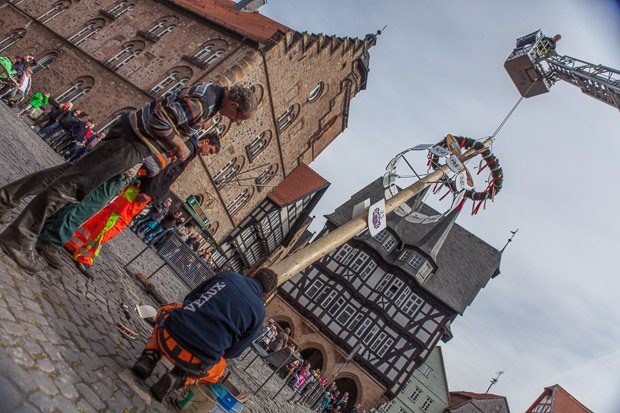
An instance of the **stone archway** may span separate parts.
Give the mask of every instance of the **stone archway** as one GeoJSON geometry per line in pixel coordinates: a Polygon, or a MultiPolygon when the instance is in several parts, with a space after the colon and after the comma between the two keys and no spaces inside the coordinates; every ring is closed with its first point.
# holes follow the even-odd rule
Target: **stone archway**
{"type": "Polygon", "coordinates": [[[338,378],[335,382],[338,390],[343,395],[346,391],[349,395],[348,402],[344,410],[345,411],[349,408],[354,405],[361,400],[361,394],[358,380],[354,377],[350,377],[350,375],[344,374],[346,376],[338,378]]]}
{"type": "Polygon", "coordinates": [[[288,317],[282,316],[275,316],[277,317],[273,317],[273,319],[282,330],[289,328],[291,332],[289,335],[291,338],[295,338],[295,329],[293,320],[288,317]]]}
{"type": "Polygon", "coordinates": [[[310,363],[312,369],[321,369],[323,372],[324,359],[321,351],[317,348],[310,347],[300,352],[302,358],[306,361],[310,363]]]}
{"type": "Polygon", "coordinates": [[[310,363],[312,369],[320,369],[323,376],[327,368],[328,357],[325,348],[321,344],[313,342],[308,342],[301,345],[300,354],[304,360],[310,363]]]}

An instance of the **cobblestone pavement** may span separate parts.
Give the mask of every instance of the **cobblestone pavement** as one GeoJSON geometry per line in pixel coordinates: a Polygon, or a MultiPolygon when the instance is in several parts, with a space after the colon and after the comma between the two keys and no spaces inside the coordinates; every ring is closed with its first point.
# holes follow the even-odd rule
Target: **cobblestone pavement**
{"type": "MultiPolygon", "coordinates": [[[[4,252],[0,252],[0,413],[19,412],[163,412],[176,411],[171,403],[162,404],[152,399],[148,389],[167,367],[160,362],[151,378],[144,382],[137,379],[129,369],[142,350],[151,329],[131,309],[129,319],[122,310],[122,305],[147,304],[157,307],[156,303],[147,295],[133,275],[139,271],[148,276],[157,270],[163,262],[150,249],[126,270],[122,267],[144,248],[144,244],[129,229],[105,245],[95,263],[95,280],[88,280],[75,267],[68,253],[63,253],[67,264],[61,271],[48,267],[34,277],[21,270],[4,252]],[[119,321],[140,335],[133,341],[122,335],[117,328],[119,321]]],[[[57,164],[62,160],[11,110],[0,102],[0,186],[33,171],[57,164]]],[[[288,388],[275,401],[271,399],[283,381],[274,378],[259,394],[251,396],[245,410],[253,412],[304,412],[309,410],[285,402],[292,394],[288,388]]],[[[179,301],[189,289],[165,266],[151,278],[158,291],[169,301],[179,301]]],[[[267,377],[268,368],[256,361],[248,375],[235,363],[231,366],[232,378],[245,394],[259,387],[258,377],[267,377]]]]}

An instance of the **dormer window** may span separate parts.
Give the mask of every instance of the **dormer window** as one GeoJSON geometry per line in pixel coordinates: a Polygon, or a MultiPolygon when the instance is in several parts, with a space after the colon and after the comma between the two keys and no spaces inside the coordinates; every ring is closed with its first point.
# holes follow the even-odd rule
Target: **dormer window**
{"type": "Polygon", "coordinates": [[[408,265],[415,269],[418,268],[423,261],[423,260],[419,255],[415,254],[414,254],[412,258],[408,261],[408,265]]]}
{"type": "Polygon", "coordinates": [[[397,259],[404,262],[410,257],[411,253],[410,251],[404,250],[406,251],[402,251],[400,255],[399,255],[397,259]]]}
{"type": "Polygon", "coordinates": [[[388,234],[384,229],[383,231],[379,232],[374,238],[377,242],[381,243],[387,238],[388,234]]]}
{"type": "Polygon", "coordinates": [[[425,263],[420,269],[417,274],[417,278],[422,282],[426,281],[426,280],[430,275],[432,272],[432,268],[430,264],[429,263],[425,263]]]}
{"type": "Polygon", "coordinates": [[[397,243],[396,239],[394,237],[390,236],[385,240],[384,244],[383,242],[383,247],[388,253],[392,251],[396,245],[397,243]]]}

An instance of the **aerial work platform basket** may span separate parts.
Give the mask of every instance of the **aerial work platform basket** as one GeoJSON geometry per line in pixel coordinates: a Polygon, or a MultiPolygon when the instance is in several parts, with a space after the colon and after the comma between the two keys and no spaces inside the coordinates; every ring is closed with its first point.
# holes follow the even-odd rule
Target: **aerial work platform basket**
{"type": "Polygon", "coordinates": [[[554,77],[549,74],[549,68],[544,66],[546,56],[556,55],[554,49],[552,42],[539,30],[517,39],[516,46],[504,64],[505,68],[519,92],[522,96],[527,98],[549,92],[550,87],[555,83],[554,77]]]}

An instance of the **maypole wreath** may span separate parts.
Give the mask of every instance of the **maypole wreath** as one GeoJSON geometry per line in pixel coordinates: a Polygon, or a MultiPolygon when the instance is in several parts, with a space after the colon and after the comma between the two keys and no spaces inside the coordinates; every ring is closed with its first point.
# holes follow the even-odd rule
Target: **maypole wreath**
{"type": "MultiPolygon", "coordinates": [[[[482,158],[478,169],[477,176],[488,167],[491,175],[487,186],[484,191],[479,191],[468,189],[465,190],[464,197],[473,201],[472,214],[476,214],[483,203],[487,200],[493,200],[496,194],[501,190],[503,183],[503,171],[496,156],[486,147],[481,142],[471,138],[459,136],[453,136],[454,140],[458,143],[461,150],[466,150],[473,149],[479,151],[482,158]]],[[[429,151],[429,165],[433,170],[440,167],[439,161],[440,157],[429,151]]],[[[457,189],[454,181],[444,178],[445,182],[453,192],[457,189]]],[[[444,148],[448,148],[447,137],[441,141],[436,145],[444,148]]]]}
{"type": "MultiPolygon", "coordinates": [[[[461,210],[467,198],[473,201],[472,214],[475,215],[488,199],[493,201],[495,196],[501,189],[503,181],[503,173],[498,160],[484,144],[471,138],[449,135],[437,144],[422,144],[408,149],[398,154],[387,166],[383,181],[383,185],[385,189],[385,198],[388,199],[397,194],[399,190],[395,182],[397,177],[401,177],[396,171],[397,166],[409,151],[428,150],[428,157],[427,166],[430,172],[443,166],[443,157],[453,174],[446,173],[432,188],[432,193],[436,194],[445,186],[448,190],[439,200],[443,200],[446,196],[451,195],[451,206],[445,212],[430,216],[423,214],[405,203],[394,210],[396,214],[404,217],[409,222],[426,224],[436,222],[454,209],[461,210]],[[483,191],[476,191],[474,187],[474,181],[467,167],[462,164],[459,158],[463,152],[471,149],[475,151],[474,156],[481,155],[482,158],[479,165],[477,175],[486,170],[490,173],[486,187],[483,191]]],[[[411,164],[405,160],[409,167],[414,168],[411,164]]]]}

